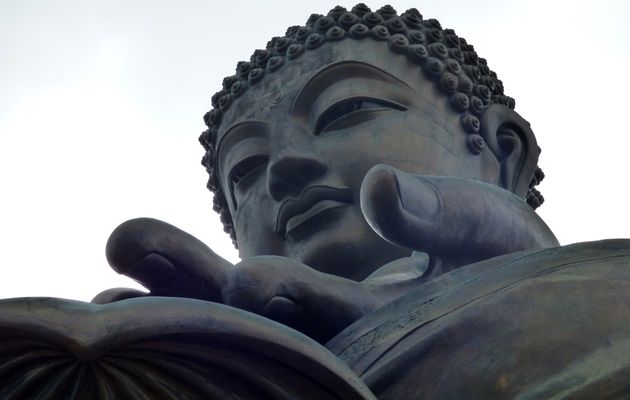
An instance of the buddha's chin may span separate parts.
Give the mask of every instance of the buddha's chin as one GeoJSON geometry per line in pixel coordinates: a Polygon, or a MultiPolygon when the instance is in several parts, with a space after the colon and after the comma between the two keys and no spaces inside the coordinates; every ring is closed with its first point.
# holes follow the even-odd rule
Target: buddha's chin
{"type": "Polygon", "coordinates": [[[360,281],[382,266],[392,261],[409,255],[412,251],[390,244],[380,237],[372,230],[357,209],[352,207],[343,211],[336,224],[330,224],[309,235],[302,237],[299,241],[290,244],[287,256],[297,260],[321,272],[360,281]]]}

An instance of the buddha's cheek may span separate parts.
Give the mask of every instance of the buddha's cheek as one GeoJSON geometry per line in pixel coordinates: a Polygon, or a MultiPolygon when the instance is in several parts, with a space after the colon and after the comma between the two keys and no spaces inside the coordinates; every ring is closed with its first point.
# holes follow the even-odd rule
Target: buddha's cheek
{"type": "Polygon", "coordinates": [[[243,259],[261,255],[276,255],[285,256],[286,254],[284,242],[280,236],[274,232],[275,221],[276,217],[274,211],[273,203],[262,184],[256,185],[248,190],[246,198],[241,199],[237,211],[233,213],[235,229],[240,257],[243,259]]]}

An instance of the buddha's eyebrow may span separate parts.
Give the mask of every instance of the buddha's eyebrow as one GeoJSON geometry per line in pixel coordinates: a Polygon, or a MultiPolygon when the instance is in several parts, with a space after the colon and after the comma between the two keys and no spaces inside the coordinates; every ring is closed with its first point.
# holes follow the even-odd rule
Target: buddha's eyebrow
{"type": "Polygon", "coordinates": [[[231,137],[230,142],[236,140],[237,142],[247,137],[263,137],[267,129],[269,122],[261,120],[252,119],[248,120],[240,121],[228,127],[221,136],[217,144],[217,154],[226,140],[226,138],[231,137]]]}
{"type": "Polygon", "coordinates": [[[318,97],[329,87],[335,83],[341,81],[348,79],[366,79],[386,82],[396,86],[399,86],[407,90],[412,89],[409,85],[392,75],[372,65],[363,62],[355,61],[344,61],[325,67],[319,71],[306,83],[297,96],[291,108],[291,113],[297,115],[307,115],[318,97]]]}

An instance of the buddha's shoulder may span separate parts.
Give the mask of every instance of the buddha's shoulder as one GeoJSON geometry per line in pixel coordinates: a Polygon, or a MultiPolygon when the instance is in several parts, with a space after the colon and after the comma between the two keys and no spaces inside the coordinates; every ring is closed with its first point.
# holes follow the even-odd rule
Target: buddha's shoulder
{"type": "Polygon", "coordinates": [[[564,266],[594,264],[608,264],[627,259],[630,254],[630,239],[608,239],[599,241],[583,242],[525,253],[522,260],[526,264],[538,264],[564,266]]]}
{"type": "Polygon", "coordinates": [[[599,394],[619,387],[605,383],[618,379],[629,385],[630,353],[630,312],[630,240],[616,239],[584,243],[502,256],[464,267],[424,284],[353,325],[329,343],[328,347],[364,378],[380,398],[509,398],[518,397],[545,398],[558,391],[600,398],[599,394]]]}
{"type": "MultiPolygon", "coordinates": [[[[367,316],[353,326],[349,327],[341,336],[359,327],[371,326],[375,327],[391,316],[410,314],[403,318],[407,323],[414,324],[426,322],[428,309],[435,318],[440,311],[445,313],[464,304],[469,304],[504,298],[507,293],[536,291],[543,287],[557,285],[571,285],[575,287],[587,285],[601,285],[605,281],[627,281],[630,285],[630,239],[611,239],[605,240],[579,243],[551,248],[518,252],[497,257],[462,267],[420,285],[405,295],[367,316]]],[[[552,292],[552,296],[561,298],[562,292],[552,292]]]]}
{"type": "Polygon", "coordinates": [[[516,284],[522,282],[551,277],[558,279],[563,276],[603,277],[607,276],[612,277],[617,276],[621,279],[630,278],[630,239],[610,239],[598,241],[577,243],[569,245],[533,251],[528,251],[499,257],[462,268],[454,272],[453,277],[459,283],[463,283],[471,279],[476,278],[489,282],[498,281],[508,284],[516,284]]]}
{"type": "Polygon", "coordinates": [[[577,243],[553,248],[526,251],[505,255],[466,266],[421,285],[401,300],[402,304],[420,296],[439,297],[481,296],[495,293],[490,288],[502,291],[534,286],[546,282],[601,280],[630,280],[630,239],[611,239],[598,241],[577,243]]]}
{"type": "MultiPolygon", "coordinates": [[[[404,324],[417,324],[426,322],[429,309],[433,317],[438,317],[439,312],[446,313],[462,305],[503,299],[507,293],[535,291],[547,286],[560,285],[571,285],[575,287],[589,285],[602,285],[604,281],[627,281],[630,285],[630,239],[611,239],[598,241],[577,243],[569,245],[504,255],[462,267],[418,286],[407,294],[365,317],[355,325],[348,328],[340,337],[351,332],[356,335],[355,329],[360,327],[363,332],[367,326],[375,327],[394,316],[402,317],[404,324]]],[[[549,295],[559,298],[563,296],[562,292],[554,291],[549,295]]],[[[396,324],[398,330],[402,325],[396,324]]],[[[332,343],[338,345],[339,340],[332,343]]]]}

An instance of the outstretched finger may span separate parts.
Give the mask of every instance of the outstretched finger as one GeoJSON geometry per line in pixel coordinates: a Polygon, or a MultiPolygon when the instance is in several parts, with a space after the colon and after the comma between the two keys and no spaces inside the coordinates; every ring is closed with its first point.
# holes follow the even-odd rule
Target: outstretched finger
{"type": "Polygon", "coordinates": [[[228,271],[233,265],[215,253],[206,245],[191,235],[171,225],[159,220],[148,218],[139,218],[127,221],[117,227],[108,240],[106,247],[106,256],[112,268],[117,272],[130,277],[148,288],[152,295],[186,297],[221,302],[221,290],[225,282],[228,271]]]}

